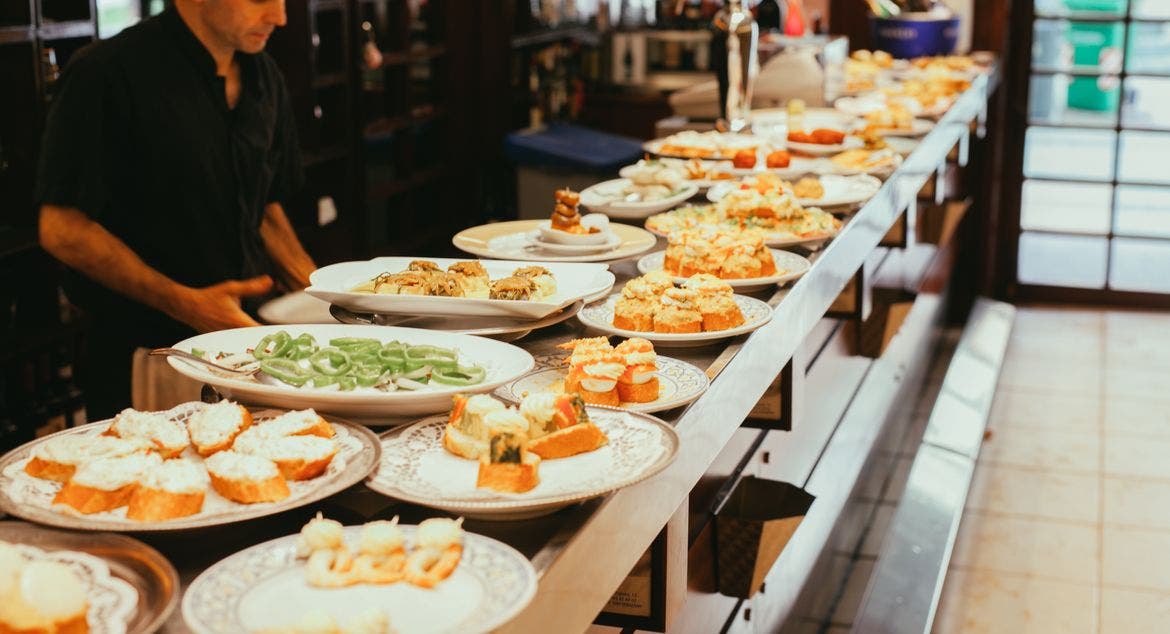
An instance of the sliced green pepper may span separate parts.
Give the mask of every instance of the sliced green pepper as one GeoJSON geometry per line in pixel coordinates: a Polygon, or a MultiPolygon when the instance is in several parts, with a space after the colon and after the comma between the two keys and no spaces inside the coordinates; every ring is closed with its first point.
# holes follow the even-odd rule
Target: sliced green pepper
{"type": "Polygon", "coordinates": [[[406,349],[406,371],[410,372],[429,365],[436,369],[455,369],[457,364],[455,351],[449,349],[426,345],[420,346],[411,346],[406,349]]]}
{"type": "Polygon", "coordinates": [[[314,370],[322,374],[333,376],[341,376],[348,372],[353,365],[348,354],[339,349],[333,348],[326,348],[318,351],[309,357],[309,361],[314,370]]]}
{"type": "Polygon", "coordinates": [[[287,384],[298,387],[302,386],[313,377],[313,373],[296,362],[290,359],[278,358],[270,358],[262,361],[260,365],[261,371],[270,376],[287,384]]]}
{"type": "Polygon", "coordinates": [[[486,370],[482,367],[478,365],[472,365],[468,366],[459,366],[454,369],[443,369],[437,368],[432,372],[431,377],[435,382],[448,385],[465,386],[478,384],[483,382],[486,377],[486,370]]]}
{"type": "Polygon", "coordinates": [[[306,359],[319,350],[314,338],[306,332],[292,340],[282,356],[296,360],[306,359]]]}
{"type": "Polygon", "coordinates": [[[284,331],[279,331],[264,337],[256,344],[253,350],[253,355],[256,359],[261,360],[271,358],[282,357],[292,340],[288,333],[284,331]]]}

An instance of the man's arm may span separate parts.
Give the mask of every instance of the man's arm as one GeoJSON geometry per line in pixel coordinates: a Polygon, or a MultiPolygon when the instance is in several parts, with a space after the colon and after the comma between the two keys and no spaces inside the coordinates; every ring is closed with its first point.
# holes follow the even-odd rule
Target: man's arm
{"type": "Polygon", "coordinates": [[[230,280],[204,288],[198,289],[179,284],[148,265],[122,241],[77,209],[44,204],[41,209],[39,221],[40,243],[45,250],[70,267],[116,292],[160,311],[200,332],[259,325],[240,308],[240,297],[263,294],[270,290],[273,281],[265,276],[242,280],[230,280]]]}
{"type": "Polygon", "coordinates": [[[279,283],[289,291],[301,290],[309,285],[309,275],[318,268],[302,246],[284,212],[280,203],[273,202],[266,205],[260,229],[260,234],[268,254],[275,265],[279,283]]]}

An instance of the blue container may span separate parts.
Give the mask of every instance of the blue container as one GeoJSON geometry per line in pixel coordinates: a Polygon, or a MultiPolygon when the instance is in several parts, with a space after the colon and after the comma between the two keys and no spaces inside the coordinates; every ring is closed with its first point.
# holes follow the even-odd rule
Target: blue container
{"type": "Polygon", "coordinates": [[[952,54],[959,36],[960,19],[956,17],[941,17],[927,13],[906,13],[897,17],[885,18],[870,16],[872,43],[873,49],[886,51],[896,58],[906,59],[915,57],[952,54]]]}

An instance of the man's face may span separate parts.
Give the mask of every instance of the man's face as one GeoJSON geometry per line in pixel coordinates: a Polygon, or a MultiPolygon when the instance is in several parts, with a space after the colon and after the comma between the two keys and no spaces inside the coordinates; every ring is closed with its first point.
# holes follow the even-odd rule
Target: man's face
{"type": "Polygon", "coordinates": [[[257,53],[263,50],[274,28],[286,25],[285,0],[205,0],[203,16],[205,22],[222,44],[245,53],[257,53]]]}

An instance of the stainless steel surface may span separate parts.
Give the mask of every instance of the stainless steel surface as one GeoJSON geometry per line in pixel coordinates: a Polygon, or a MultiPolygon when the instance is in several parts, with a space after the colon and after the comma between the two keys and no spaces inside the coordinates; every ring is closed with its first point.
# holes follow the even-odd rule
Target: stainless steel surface
{"type": "Polygon", "coordinates": [[[220,365],[188,352],[174,348],[160,348],[149,351],[149,356],[170,356],[177,357],[186,361],[200,364],[227,375],[236,377],[245,378],[249,377],[260,371],[260,367],[257,363],[254,368],[247,370],[241,370],[220,365]]]}
{"type": "MultiPolygon", "coordinates": [[[[557,631],[584,632],[652,541],[682,505],[783,366],[817,326],[835,298],[873,250],[983,108],[990,79],[980,76],[882,187],[878,194],[851,217],[837,238],[811,257],[813,268],[789,289],[755,294],[775,306],[773,321],[750,335],[706,347],[672,350],[670,355],[700,366],[714,380],[709,390],[689,407],[663,417],[680,435],[679,453],[673,464],[657,476],[602,499],[566,509],[548,517],[516,523],[477,523],[476,531],[504,540],[529,556],[542,579],[533,603],[501,632],[547,632],[553,623],[557,631]]],[[[824,543],[814,515],[835,520],[872,443],[873,421],[867,413],[850,409],[816,467],[808,487],[819,499],[797,536],[808,532],[809,543],[824,543]]],[[[210,538],[200,543],[207,551],[180,564],[185,578],[237,549],[299,529],[298,518],[290,519],[228,539],[210,538]]],[[[768,581],[769,608],[773,618],[785,613],[792,603],[776,595],[788,592],[783,580],[804,580],[816,556],[789,544],[768,581]]],[[[522,344],[534,356],[553,353],[557,344],[586,333],[575,319],[532,332],[522,344]]],[[[903,377],[894,366],[869,373],[861,398],[892,399],[903,377]]],[[[326,501],[335,506],[361,498],[362,504],[391,503],[366,491],[352,489],[343,496],[326,501]]],[[[909,319],[930,322],[939,312],[938,302],[921,297],[909,319]]],[[[360,511],[363,517],[398,513],[411,520],[431,513],[413,506],[401,505],[371,513],[360,511]]],[[[611,264],[619,285],[638,274],[632,259],[611,264]]],[[[166,631],[184,631],[173,618],[166,631]]],[[[758,613],[752,620],[775,622],[758,613]]],[[[811,445],[791,451],[816,451],[811,445]]],[[[774,460],[799,459],[781,455],[774,460]]]]}
{"type": "Polygon", "coordinates": [[[1009,336],[1015,309],[1009,305],[981,298],[976,304],[945,376],[938,401],[932,410],[923,443],[915,457],[905,492],[892,520],[851,632],[861,634],[930,632],[971,481],[1009,336]]]}

